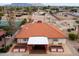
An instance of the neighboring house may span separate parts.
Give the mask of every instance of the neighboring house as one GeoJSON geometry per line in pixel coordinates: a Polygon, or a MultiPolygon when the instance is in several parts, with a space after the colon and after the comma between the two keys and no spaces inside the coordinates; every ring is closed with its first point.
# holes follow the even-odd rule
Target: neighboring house
{"type": "Polygon", "coordinates": [[[5,31],[1,29],[0,30],[0,47],[1,49],[4,44],[4,40],[2,39],[4,39],[5,31]]]}
{"type": "MultiPolygon", "coordinates": [[[[15,37],[17,41],[16,45],[18,45],[14,48],[18,48],[13,50],[14,52],[19,50],[16,49],[21,48],[23,49],[25,45],[25,48],[27,44],[27,49],[29,52],[29,54],[32,50],[33,52],[35,48],[35,52],[37,48],[39,50],[40,49],[41,51],[41,48],[45,47],[44,51],[48,52],[46,51],[48,50],[50,46],[61,46],[66,43],[66,37],[64,33],[64,31],[63,33],[60,29],[59,31],[59,28],[56,27],[52,24],[50,24],[39,22],[35,23],[31,23],[23,25],[22,25],[20,30],[16,35],[15,37]],[[24,44],[23,46],[21,45],[24,44]]],[[[22,51],[24,50],[20,50],[18,51],[22,51]]]]}

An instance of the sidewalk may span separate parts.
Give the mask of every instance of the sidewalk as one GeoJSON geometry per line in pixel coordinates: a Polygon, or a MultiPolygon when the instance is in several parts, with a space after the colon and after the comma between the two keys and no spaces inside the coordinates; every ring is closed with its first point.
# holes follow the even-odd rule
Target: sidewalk
{"type": "Polygon", "coordinates": [[[74,48],[72,43],[71,43],[68,39],[67,44],[71,50],[74,56],[79,56],[79,54],[75,48],[74,48]]]}

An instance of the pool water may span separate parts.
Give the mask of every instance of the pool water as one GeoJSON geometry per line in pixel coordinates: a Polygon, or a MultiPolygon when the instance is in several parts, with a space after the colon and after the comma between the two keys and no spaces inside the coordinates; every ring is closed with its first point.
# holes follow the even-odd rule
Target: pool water
{"type": "MultiPolygon", "coordinates": [[[[9,26],[8,21],[6,20],[1,20],[0,22],[0,26],[9,26]]],[[[18,20],[15,20],[16,27],[18,27],[22,21],[23,20],[16,19],[18,20]]]]}

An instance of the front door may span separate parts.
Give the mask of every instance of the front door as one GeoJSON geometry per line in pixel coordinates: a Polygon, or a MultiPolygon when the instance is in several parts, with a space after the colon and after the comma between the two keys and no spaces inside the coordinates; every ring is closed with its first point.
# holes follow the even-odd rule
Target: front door
{"type": "Polygon", "coordinates": [[[42,54],[46,53],[46,49],[45,45],[33,45],[32,48],[31,53],[36,54],[42,54]]]}

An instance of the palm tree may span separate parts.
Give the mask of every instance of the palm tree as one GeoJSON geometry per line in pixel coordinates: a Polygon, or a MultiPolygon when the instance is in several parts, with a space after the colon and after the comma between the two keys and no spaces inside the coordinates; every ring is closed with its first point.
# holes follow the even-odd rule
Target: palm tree
{"type": "Polygon", "coordinates": [[[3,6],[0,6],[0,12],[3,12],[4,8],[3,6]]]}
{"type": "Polygon", "coordinates": [[[6,17],[9,25],[12,31],[15,32],[16,28],[15,23],[15,12],[14,11],[10,11],[10,9],[7,13],[7,16],[6,17]]]}
{"type": "Polygon", "coordinates": [[[32,22],[32,17],[33,11],[32,7],[28,7],[28,11],[29,17],[28,16],[29,23],[32,22]]]}

